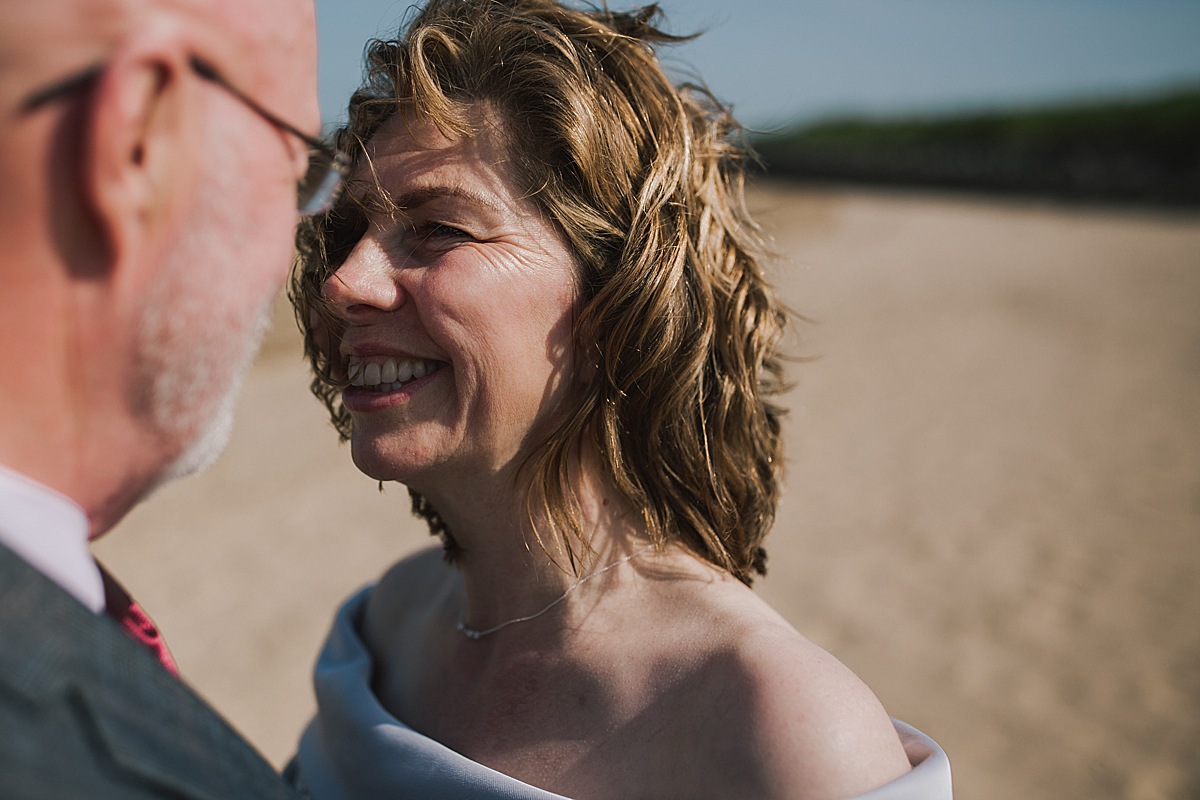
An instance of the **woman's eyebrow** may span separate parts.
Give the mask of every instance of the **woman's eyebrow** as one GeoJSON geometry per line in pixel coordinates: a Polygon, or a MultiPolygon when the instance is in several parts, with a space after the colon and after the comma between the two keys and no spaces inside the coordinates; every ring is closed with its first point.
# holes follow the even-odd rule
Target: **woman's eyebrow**
{"type": "Polygon", "coordinates": [[[370,181],[362,181],[353,193],[358,207],[371,218],[381,217],[386,219],[394,214],[409,214],[427,204],[449,199],[464,203],[467,207],[481,213],[491,215],[503,210],[504,206],[501,200],[488,193],[483,193],[469,187],[455,184],[438,184],[415,187],[394,193],[378,183],[370,181]]]}
{"type": "Polygon", "coordinates": [[[428,203],[447,198],[462,200],[471,205],[484,209],[492,209],[496,208],[496,202],[485,195],[463,186],[445,185],[436,185],[416,188],[399,194],[390,195],[391,202],[400,210],[418,208],[428,203]]]}

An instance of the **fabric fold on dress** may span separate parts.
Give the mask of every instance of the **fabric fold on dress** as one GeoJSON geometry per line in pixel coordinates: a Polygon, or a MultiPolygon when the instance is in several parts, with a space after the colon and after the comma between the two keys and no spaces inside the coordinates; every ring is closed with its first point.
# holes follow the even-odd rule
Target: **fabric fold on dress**
{"type": "MultiPolygon", "coordinates": [[[[474,761],[409,728],[383,708],[371,689],[372,659],[358,631],[371,585],[349,599],[338,611],[332,630],[317,661],[314,677],[318,711],[302,735],[298,752],[287,773],[297,786],[316,800],[355,800],[378,797],[419,797],[425,800],[569,800],[506,775],[474,761]]],[[[897,780],[859,796],[858,800],[951,800],[950,766],[946,755],[932,739],[902,722],[895,724],[914,769],[897,780]]]]}

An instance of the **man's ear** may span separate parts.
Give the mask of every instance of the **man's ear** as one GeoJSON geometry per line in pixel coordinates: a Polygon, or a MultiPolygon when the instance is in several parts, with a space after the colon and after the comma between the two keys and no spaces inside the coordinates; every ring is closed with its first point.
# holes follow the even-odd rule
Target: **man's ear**
{"type": "Polygon", "coordinates": [[[173,41],[149,46],[128,46],[115,52],[99,77],[92,100],[82,159],[85,201],[108,248],[107,261],[111,269],[127,262],[157,262],[162,244],[161,238],[175,226],[178,214],[185,213],[195,169],[198,122],[189,117],[199,106],[187,93],[195,91],[194,82],[187,81],[187,52],[173,41]]]}

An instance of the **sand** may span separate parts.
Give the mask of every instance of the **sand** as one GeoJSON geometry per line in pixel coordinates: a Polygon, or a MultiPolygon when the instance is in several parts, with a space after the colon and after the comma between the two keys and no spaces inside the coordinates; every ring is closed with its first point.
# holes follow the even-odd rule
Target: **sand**
{"type": "MultiPolygon", "coordinates": [[[[771,572],[759,590],[802,631],[844,660],[873,687],[891,713],[933,734],[951,755],[959,800],[1200,798],[1200,310],[1200,214],[1110,210],[946,195],[809,189],[762,182],[751,196],[781,255],[775,279],[790,306],[810,318],[790,347],[816,359],[792,366],[788,485],[769,547],[771,572]]],[[[233,443],[212,471],[161,490],[97,545],[97,551],[159,621],[186,677],[276,764],[285,763],[313,706],[308,674],[336,603],[428,537],[410,517],[403,488],[379,488],[355,470],[311,396],[292,326],[281,304],[278,323],[246,382],[233,443]]]]}

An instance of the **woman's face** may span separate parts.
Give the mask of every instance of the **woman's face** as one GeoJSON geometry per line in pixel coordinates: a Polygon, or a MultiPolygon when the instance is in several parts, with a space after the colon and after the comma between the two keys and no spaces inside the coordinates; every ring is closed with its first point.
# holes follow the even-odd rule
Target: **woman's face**
{"type": "MultiPolygon", "coordinates": [[[[447,138],[437,128],[395,116],[373,137],[361,162],[375,170],[379,185],[401,212],[373,214],[363,238],[322,290],[346,327],[340,341],[340,362],[353,383],[342,396],[353,421],[352,454],[358,468],[378,480],[397,480],[429,495],[510,472],[548,432],[548,421],[561,404],[572,377],[571,319],[577,281],[573,258],[557,232],[515,188],[502,135],[493,127],[495,116],[481,112],[472,121],[481,131],[475,138],[447,138]]],[[[361,187],[375,185],[360,166],[361,187]]]]}

